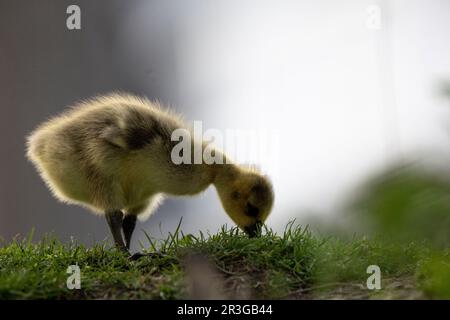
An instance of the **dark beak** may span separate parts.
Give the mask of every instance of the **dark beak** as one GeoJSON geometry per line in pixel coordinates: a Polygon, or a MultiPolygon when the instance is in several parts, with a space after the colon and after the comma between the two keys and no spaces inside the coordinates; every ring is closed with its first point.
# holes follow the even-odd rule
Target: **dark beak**
{"type": "Polygon", "coordinates": [[[248,238],[258,237],[261,235],[261,231],[262,223],[261,221],[257,221],[255,224],[248,226],[244,227],[244,229],[245,233],[250,237],[248,238]]]}

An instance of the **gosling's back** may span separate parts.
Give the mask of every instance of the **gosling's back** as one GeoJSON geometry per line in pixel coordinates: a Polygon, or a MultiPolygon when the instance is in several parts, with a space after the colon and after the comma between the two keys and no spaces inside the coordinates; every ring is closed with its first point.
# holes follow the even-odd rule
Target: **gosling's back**
{"type": "Polygon", "coordinates": [[[146,168],[139,168],[139,151],[144,146],[154,148],[145,154],[147,166],[153,160],[155,167],[171,161],[167,158],[171,148],[170,137],[173,130],[183,126],[181,119],[166,110],[162,110],[158,104],[131,95],[113,94],[82,102],[74,106],[68,111],[40,125],[28,138],[27,155],[34,164],[49,187],[60,200],[85,205],[97,212],[110,208],[124,208],[143,205],[147,199],[158,186],[138,185],[145,175],[146,168]]]}

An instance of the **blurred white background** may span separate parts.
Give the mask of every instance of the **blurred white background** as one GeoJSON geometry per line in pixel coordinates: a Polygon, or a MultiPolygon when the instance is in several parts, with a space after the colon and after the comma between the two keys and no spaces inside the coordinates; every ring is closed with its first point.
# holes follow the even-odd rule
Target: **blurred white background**
{"type": "MultiPolygon", "coordinates": [[[[325,216],[334,214],[341,202],[355,186],[374,170],[406,155],[448,153],[449,136],[445,126],[449,105],[438,93],[441,82],[450,79],[450,2],[445,0],[421,1],[417,0],[375,1],[358,0],[274,1],[259,0],[195,1],[135,1],[122,4],[115,2],[93,5],[79,0],[85,18],[82,33],[97,34],[95,40],[78,42],[84,48],[107,46],[96,57],[110,59],[101,67],[107,80],[109,67],[120,80],[97,88],[78,89],[78,99],[89,93],[97,93],[112,89],[123,89],[157,98],[182,113],[190,120],[202,120],[204,128],[273,131],[279,134],[278,143],[269,143],[267,155],[260,164],[272,178],[276,194],[276,204],[267,224],[279,230],[290,220],[304,217],[312,213],[325,216]],[[371,24],[374,18],[368,8],[374,5],[380,9],[380,28],[371,24]],[[89,24],[102,9],[106,23],[89,24]]],[[[210,188],[198,198],[168,200],[149,221],[139,227],[160,238],[160,223],[163,233],[173,230],[182,215],[184,232],[215,231],[224,223],[232,224],[221,208],[214,189],[210,188]]],[[[108,231],[96,217],[89,217],[79,209],[69,209],[83,216],[85,224],[95,220],[95,229],[64,229],[65,220],[46,224],[38,219],[23,223],[16,221],[1,231],[5,238],[19,232],[25,233],[34,224],[41,234],[55,229],[57,234],[72,234],[86,241],[98,240],[108,231]]],[[[30,119],[22,129],[28,132],[51,112],[46,110],[39,119],[30,119]]],[[[32,179],[39,189],[44,187],[32,169],[28,168],[26,179],[32,179]]],[[[48,217],[67,214],[67,207],[58,204],[57,212],[50,212],[48,217]]],[[[39,193],[49,204],[54,202],[47,190],[39,193]]],[[[56,102],[72,103],[73,92],[56,102]]],[[[34,203],[22,210],[39,210],[39,206],[34,203]]],[[[77,61],[79,65],[91,58],[86,54],[77,61]]],[[[33,54],[31,50],[21,57],[26,60],[33,54]]],[[[57,48],[63,36],[52,41],[57,48]]],[[[64,109],[62,104],[53,108],[64,109]]]]}
{"type": "MultiPolygon", "coordinates": [[[[449,138],[442,116],[447,113],[448,103],[438,96],[440,81],[450,78],[450,3],[446,1],[320,1],[229,1],[217,2],[197,1],[183,11],[173,10],[169,23],[175,29],[173,43],[176,83],[171,84],[177,104],[189,110],[189,119],[203,119],[209,128],[244,128],[262,130],[273,129],[280,133],[279,145],[274,146],[279,152],[278,163],[267,172],[273,179],[276,192],[276,205],[268,224],[281,229],[288,220],[313,212],[317,214],[332,214],[345,195],[371,172],[405,155],[423,152],[448,150],[449,138]],[[380,10],[379,25],[370,8],[374,6],[380,10]]],[[[147,3],[131,12],[121,31],[127,46],[139,48],[139,63],[145,63],[151,42],[143,41],[157,16],[153,4],[147,3]]],[[[214,192],[207,192],[204,198],[188,201],[185,225],[193,232],[201,224],[211,229],[230,221],[223,215],[209,220],[209,212],[203,212],[207,201],[215,215],[220,209],[214,192]]],[[[268,152],[265,165],[271,167],[274,160],[268,152]]],[[[176,6],[166,5],[167,10],[176,6]]]]}

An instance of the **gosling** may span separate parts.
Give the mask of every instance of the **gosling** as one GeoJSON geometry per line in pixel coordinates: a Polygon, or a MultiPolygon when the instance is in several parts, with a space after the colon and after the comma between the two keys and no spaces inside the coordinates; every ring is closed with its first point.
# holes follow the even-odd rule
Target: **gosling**
{"type": "MultiPolygon", "coordinates": [[[[76,204],[87,208],[94,213],[105,216],[116,246],[125,252],[129,252],[130,244],[137,217],[141,220],[146,220],[155,210],[165,196],[187,196],[199,194],[210,185],[214,184],[224,209],[232,220],[251,237],[258,234],[262,224],[270,213],[274,199],[272,185],[269,179],[255,170],[234,164],[224,155],[224,164],[175,164],[171,159],[171,153],[177,142],[171,140],[172,132],[177,129],[191,130],[178,115],[162,108],[159,104],[140,97],[127,94],[114,93],[104,96],[100,96],[76,104],[67,111],[41,124],[27,139],[27,156],[37,169],[40,175],[56,198],[69,204],[76,204]]],[[[190,135],[193,143],[203,144],[190,135]]]]}

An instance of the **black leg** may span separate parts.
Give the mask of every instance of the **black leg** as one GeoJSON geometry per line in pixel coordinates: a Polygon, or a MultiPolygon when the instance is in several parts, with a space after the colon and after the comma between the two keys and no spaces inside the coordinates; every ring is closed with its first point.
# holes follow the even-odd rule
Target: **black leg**
{"type": "Polygon", "coordinates": [[[115,242],[116,246],[123,251],[127,251],[126,247],[123,240],[121,230],[122,229],[123,213],[119,210],[115,210],[117,211],[109,211],[105,213],[106,218],[115,242]]]}
{"type": "Polygon", "coordinates": [[[126,246],[128,250],[130,249],[130,245],[133,232],[135,228],[137,215],[129,214],[124,217],[122,224],[122,227],[124,235],[126,246]]]}

